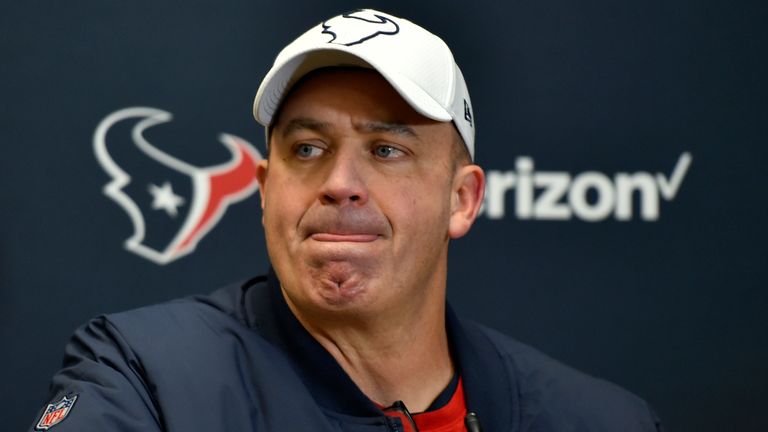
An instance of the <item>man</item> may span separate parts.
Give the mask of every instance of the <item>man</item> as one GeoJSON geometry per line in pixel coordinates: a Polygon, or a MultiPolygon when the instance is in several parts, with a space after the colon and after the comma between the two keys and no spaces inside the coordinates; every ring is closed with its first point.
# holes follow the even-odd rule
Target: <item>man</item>
{"type": "Polygon", "coordinates": [[[260,86],[254,105],[255,118],[266,126],[269,156],[257,167],[268,252],[274,269],[270,274],[212,294],[99,318],[78,331],[67,349],[63,370],[53,378],[52,399],[33,425],[35,429],[135,431],[465,431],[656,431],[659,424],[643,401],[613,385],[576,372],[492,330],[458,319],[445,304],[448,242],[467,233],[477,215],[484,193],[484,172],[474,163],[474,120],[470,99],[461,73],[443,41],[407,20],[370,10],[341,15],[316,26],[284,49],[260,86]]]}

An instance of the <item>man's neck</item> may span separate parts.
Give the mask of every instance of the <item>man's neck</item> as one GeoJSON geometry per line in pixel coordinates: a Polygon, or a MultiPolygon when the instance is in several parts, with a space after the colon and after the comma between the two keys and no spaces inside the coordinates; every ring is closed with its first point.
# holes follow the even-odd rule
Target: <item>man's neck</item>
{"type": "Polygon", "coordinates": [[[426,303],[424,307],[432,310],[422,310],[419,314],[406,313],[393,320],[379,320],[355,326],[346,325],[317,325],[307,318],[286,298],[287,303],[296,317],[312,336],[327,350],[365,395],[378,404],[388,406],[401,399],[412,412],[425,411],[436,397],[449,383],[454,373],[445,326],[445,303],[426,303]]]}

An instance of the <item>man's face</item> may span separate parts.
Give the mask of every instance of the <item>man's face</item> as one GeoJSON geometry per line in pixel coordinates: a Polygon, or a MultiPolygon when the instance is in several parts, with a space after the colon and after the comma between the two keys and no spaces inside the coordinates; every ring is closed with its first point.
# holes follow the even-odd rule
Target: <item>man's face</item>
{"type": "MultiPolygon", "coordinates": [[[[271,134],[269,161],[263,161],[258,171],[265,229],[269,255],[290,303],[304,311],[318,313],[347,311],[362,316],[408,305],[419,307],[433,300],[441,302],[444,294],[448,239],[464,235],[476,214],[477,208],[467,210],[472,215],[455,215],[463,206],[456,174],[468,168],[456,168],[454,163],[456,132],[451,124],[432,121],[415,112],[379,74],[369,70],[331,69],[318,72],[304,79],[286,99],[271,134]]],[[[482,171],[473,165],[476,184],[472,184],[482,198],[482,171]]]]}

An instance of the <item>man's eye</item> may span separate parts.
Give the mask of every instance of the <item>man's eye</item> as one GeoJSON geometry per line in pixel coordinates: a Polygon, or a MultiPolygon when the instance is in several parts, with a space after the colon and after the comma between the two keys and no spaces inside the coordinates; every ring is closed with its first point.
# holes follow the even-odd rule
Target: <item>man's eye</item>
{"type": "Polygon", "coordinates": [[[379,146],[374,149],[374,152],[377,157],[390,159],[392,158],[396,158],[400,157],[404,155],[403,151],[391,146],[383,145],[384,146],[379,146]]]}
{"type": "Polygon", "coordinates": [[[316,146],[309,144],[304,143],[299,145],[295,148],[295,152],[298,157],[304,159],[312,158],[321,155],[323,150],[316,146]]]}

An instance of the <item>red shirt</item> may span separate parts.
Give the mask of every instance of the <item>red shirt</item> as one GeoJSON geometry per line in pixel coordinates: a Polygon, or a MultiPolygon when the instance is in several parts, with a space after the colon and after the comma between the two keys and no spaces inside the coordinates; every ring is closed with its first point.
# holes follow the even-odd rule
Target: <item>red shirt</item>
{"type": "MultiPolygon", "coordinates": [[[[466,432],[464,420],[467,414],[465,398],[461,378],[459,378],[457,388],[448,403],[439,409],[422,413],[411,414],[420,432],[466,432]]],[[[387,415],[400,418],[404,426],[405,432],[414,432],[410,422],[404,413],[396,410],[384,411],[387,415]]]]}

